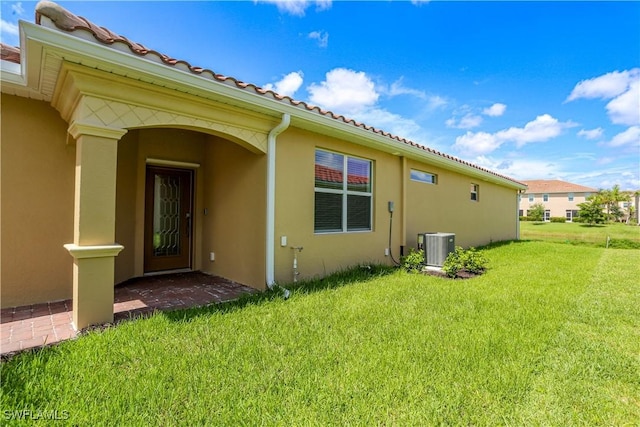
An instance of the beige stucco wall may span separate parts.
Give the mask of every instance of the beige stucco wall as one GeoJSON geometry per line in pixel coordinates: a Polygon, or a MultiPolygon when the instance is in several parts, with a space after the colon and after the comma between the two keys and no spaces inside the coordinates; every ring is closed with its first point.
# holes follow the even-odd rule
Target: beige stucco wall
{"type": "Polygon", "coordinates": [[[548,202],[543,201],[544,193],[537,193],[533,194],[534,198],[533,202],[529,202],[529,194],[523,194],[521,198],[519,209],[523,211],[523,216],[527,216],[527,210],[535,204],[542,203],[550,212],[551,217],[566,217],[566,210],[579,210],[578,204],[585,202],[587,197],[592,193],[577,193],[573,193],[573,201],[569,201],[569,193],[548,193],[548,202]]]}
{"type": "Polygon", "coordinates": [[[67,126],[56,111],[46,103],[2,94],[1,99],[2,120],[1,127],[1,233],[1,264],[0,283],[2,307],[6,307],[72,298],[72,273],[73,259],[62,245],[73,241],[75,147],[66,144],[67,126]]]}
{"type": "Polygon", "coordinates": [[[456,245],[464,247],[477,246],[497,241],[517,239],[517,190],[504,187],[457,173],[413,161],[408,161],[407,180],[407,246],[416,248],[417,244],[417,234],[424,232],[443,232],[456,234],[456,245]],[[437,184],[428,184],[411,180],[408,175],[411,168],[437,174],[437,184]],[[470,197],[470,187],[472,183],[479,185],[479,201],[472,201],[470,197]]]}
{"type": "Polygon", "coordinates": [[[402,213],[400,201],[401,187],[401,158],[343,141],[292,128],[279,135],[277,144],[276,175],[275,280],[279,283],[290,283],[293,279],[293,247],[303,246],[303,250],[298,256],[299,279],[321,276],[362,263],[391,263],[391,258],[385,255],[389,237],[389,215],[387,207],[388,201],[395,201],[393,239],[394,257],[398,258],[400,242],[400,220],[402,213]],[[362,232],[314,234],[314,214],[315,152],[318,148],[373,160],[373,190],[374,194],[373,231],[362,232]],[[280,246],[282,236],[287,236],[287,247],[280,246]]]}
{"type": "MultiPolygon", "coordinates": [[[[388,201],[395,202],[391,249],[398,260],[401,245],[414,246],[417,233],[427,231],[455,232],[458,246],[472,246],[516,237],[516,191],[351,143],[291,127],[277,138],[275,278],[280,284],[292,281],[293,246],[305,247],[299,256],[300,279],[319,276],[361,263],[392,263],[391,257],[385,255],[389,237],[388,201]],[[373,164],[373,230],[365,232],[314,234],[314,154],[317,147],[371,160],[373,164]],[[411,168],[438,174],[438,185],[429,185],[411,181],[408,174],[411,168]],[[473,182],[480,185],[480,202],[469,201],[469,185],[473,182]],[[280,245],[282,235],[287,237],[287,246],[280,245]]],[[[197,164],[195,174],[193,268],[221,276],[261,289],[265,288],[266,182],[267,155],[244,148],[229,139],[200,132],[170,128],[131,129],[118,143],[118,158],[116,208],[116,241],[125,247],[115,261],[115,283],[144,274],[144,213],[145,169],[148,158],[197,164]],[[212,251],[216,260],[208,259],[212,251]]],[[[3,307],[71,297],[72,259],[62,245],[73,241],[73,211],[75,147],[67,144],[67,125],[55,111],[45,103],[2,95],[2,151],[1,282],[3,307]]]]}
{"type": "Polygon", "coordinates": [[[218,137],[210,136],[206,145],[206,167],[202,171],[204,180],[203,199],[199,214],[202,215],[202,251],[201,256],[202,270],[217,275],[260,289],[265,288],[266,183],[266,155],[253,153],[235,143],[218,137]],[[215,255],[215,260],[211,262],[209,256],[212,251],[215,255]]]}

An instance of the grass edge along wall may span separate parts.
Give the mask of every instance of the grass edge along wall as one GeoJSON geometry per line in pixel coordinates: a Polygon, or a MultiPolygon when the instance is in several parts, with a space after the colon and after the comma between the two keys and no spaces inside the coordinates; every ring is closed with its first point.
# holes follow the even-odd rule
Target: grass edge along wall
{"type": "Polygon", "coordinates": [[[279,137],[277,146],[276,235],[276,280],[282,284],[293,280],[294,247],[304,248],[297,255],[299,278],[321,276],[333,271],[362,263],[392,263],[392,255],[398,261],[402,245],[405,254],[417,245],[417,234],[423,232],[456,232],[456,244],[464,247],[481,245],[495,241],[516,239],[518,230],[517,211],[518,191],[430,164],[387,153],[368,147],[290,127],[279,137]],[[316,157],[318,153],[338,157],[371,162],[371,225],[369,229],[322,232],[315,229],[315,174],[317,170],[316,157]],[[429,184],[411,179],[411,170],[428,171],[437,176],[437,182],[429,184]],[[389,213],[388,202],[394,202],[393,219],[389,213]],[[389,247],[389,232],[391,228],[391,254],[387,255],[385,249],[389,247]],[[471,193],[472,184],[477,191],[474,198],[471,193]]]}

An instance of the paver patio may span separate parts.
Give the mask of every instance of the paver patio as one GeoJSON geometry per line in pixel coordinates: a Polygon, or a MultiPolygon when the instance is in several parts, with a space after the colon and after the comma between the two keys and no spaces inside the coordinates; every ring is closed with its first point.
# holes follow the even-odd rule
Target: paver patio
{"type": "MultiPolygon", "coordinates": [[[[259,292],[252,288],[217,277],[198,272],[190,272],[156,276],[148,276],[132,279],[115,287],[114,292],[114,323],[150,314],[157,310],[164,311],[180,309],[234,300],[245,294],[259,292]]],[[[72,300],[59,301],[11,308],[0,309],[0,353],[4,355],[32,348],[51,344],[76,337],[78,333],[72,326],[72,300]]]]}

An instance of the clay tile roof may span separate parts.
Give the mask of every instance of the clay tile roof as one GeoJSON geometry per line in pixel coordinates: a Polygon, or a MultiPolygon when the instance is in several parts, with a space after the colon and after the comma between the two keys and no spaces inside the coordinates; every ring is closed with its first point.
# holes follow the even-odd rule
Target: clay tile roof
{"type": "Polygon", "coordinates": [[[595,193],[599,191],[597,189],[576,184],[559,180],[527,180],[521,182],[528,185],[527,193],[580,193],[582,192],[595,193]]]}
{"type": "MultiPolygon", "coordinates": [[[[343,182],[343,172],[336,169],[330,168],[326,166],[315,164],[315,176],[316,180],[327,182],[335,183],[339,183],[343,182]]],[[[347,184],[360,184],[364,185],[369,183],[368,177],[351,174],[347,175],[347,184]]]]}
{"type": "Polygon", "coordinates": [[[0,43],[0,59],[15,63],[20,64],[20,50],[19,48],[0,43]]]}
{"type": "Polygon", "coordinates": [[[100,27],[86,19],[75,15],[54,2],[43,0],[36,5],[36,24],[41,25],[42,16],[48,17],[58,29],[69,32],[82,31],[88,31],[98,42],[108,45],[116,43],[126,44],[132,53],[141,57],[155,57],[168,66],[184,68],[195,74],[220,82],[233,85],[240,89],[253,92],[260,95],[271,98],[277,101],[308,110],[344,123],[390,138],[404,144],[421,149],[428,153],[436,155],[475,169],[518,184],[523,184],[511,178],[421,145],[411,141],[345,117],[309,104],[303,101],[295,100],[288,96],[250,84],[242,82],[234,78],[218,74],[211,70],[194,66],[183,60],[178,60],[129,40],[123,36],[115,34],[106,28],[100,27]]]}

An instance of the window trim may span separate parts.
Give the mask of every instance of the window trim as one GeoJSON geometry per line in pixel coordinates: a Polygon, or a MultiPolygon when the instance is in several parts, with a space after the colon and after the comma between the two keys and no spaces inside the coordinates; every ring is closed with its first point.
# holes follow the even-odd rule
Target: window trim
{"type": "Polygon", "coordinates": [[[315,156],[319,152],[330,153],[328,154],[342,156],[343,166],[343,176],[342,189],[335,189],[316,187],[314,178],[314,234],[321,235],[332,234],[355,233],[364,233],[373,231],[373,211],[374,185],[373,181],[374,171],[374,161],[370,159],[316,147],[314,153],[314,171],[316,165],[315,156]],[[342,195],[342,216],[341,220],[342,230],[331,230],[325,231],[315,229],[315,193],[336,194],[342,195]],[[351,231],[348,227],[348,196],[364,196],[369,197],[369,229],[353,229],[351,231]],[[369,163],[369,191],[356,191],[348,189],[348,165],[349,159],[355,159],[369,163]]]}
{"type": "Polygon", "coordinates": [[[574,200],[574,193],[570,192],[572,193],[568,193],[568,200],[569,202],[573,202],[574,200]]]}
{"type": "Polygon", "coordinates": [[[470,200],[475,202],[479,202],[479,189],[480,185],[479,184],[471,183],[470,194],[470,200]]]}
{"type": "Polygon", "coordinates": [[[528,202],[530,203],[535,201],[535,194],[532,193],[528,195],[528,202]]]}
{"type": "Polygon", "coordinates": [[[410,169],[410,180],[417,182],[434,185],[438,185],[438,175],[430,172],[423,171],[418,169],[412,169],[414,168],[410,169]],[[414,172],[430,176],[433,180],[429,181],[422,179],[418,176],[414,176],[414,172]]]}
{"type": "Polygon", "coordinates": [[[543,202],[548,202],[549,200],[549,194],[545,193],[544,195],[543,193],[543,202]]]}

